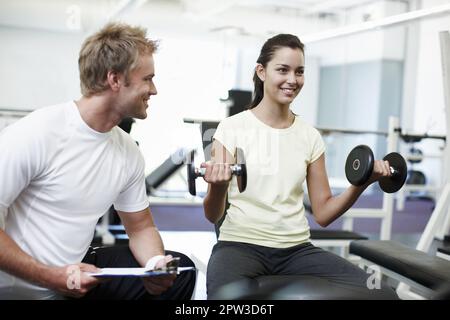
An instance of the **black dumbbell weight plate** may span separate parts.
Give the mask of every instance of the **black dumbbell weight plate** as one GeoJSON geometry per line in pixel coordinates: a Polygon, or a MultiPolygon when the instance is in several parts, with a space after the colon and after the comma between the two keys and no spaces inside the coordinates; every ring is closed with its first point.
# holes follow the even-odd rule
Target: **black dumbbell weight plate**
{"type": "Polygon", "coordinates": [[[237,179],[238,188],[241,193],[245,191],[247,184],[247,173],[245,159],[244,153],[242,149],[240,148],[236,148],[236,161],[238,165],[240,165],[241,169],[239,173],[236,177],[237,179]]]}
{"type": "Polygon", "coordinates": [[[407,166],[406,162],[403,157],[399,153],[394,152],[385,156],[383,159],[389,162],[390,167],[394,168],[397,172],[390,177],[384,177],[379,180],[379,185],[382,190],[387,193],[393,193],[398,191],[404,184],[406,180],[407,174],[407,166]]]}
{"type": "Polygon", "coordinates": [[[196,186],[195,182],[196,178],[194,162],[194,155],[195,151],[191,151],[187,163],[187,177],[188,181],[189,193],[194,196],[196,195],[196,186]]]}
{"type": "Polygon", "coordinates": [[[346,176],[348,180],[351,184],[356,186],[360,186],[367,182],[371,175],[373,170],[374,162],[374,156],[372,151],[369,146],[363,145],[358,145],[350,152],[347,158],[345,166],[345,170],[346,176]]]}
{"type": "Polygon", "coordinates": [[[241,166],[241,171],[239,175],[237,175],[237,181],[239,192],[241,192],[241,193],[245,191],[247,184],[247,177],[246,164],[244,163],[239,165],[241,166]]]}

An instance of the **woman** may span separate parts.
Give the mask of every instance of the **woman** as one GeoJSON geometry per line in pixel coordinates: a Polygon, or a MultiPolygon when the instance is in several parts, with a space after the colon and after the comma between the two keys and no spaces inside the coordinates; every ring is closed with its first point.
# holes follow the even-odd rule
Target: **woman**
{"type": "MultiPolygon", "coordinates": [[[[363,291],[367,291],[367,280],[370,275],[339,256],[313,246],[310,242],[309,227],[303,204],[303,183],[306,178],[314,219],[324,228],[347,211],[367,187],[381,177],[390,175],[389,165],[386,161],[376,160],[372,176],[366,184],[359,187],[351,186],[338,196],[333,196],[330,189],[325,164],[325,145],[318,131],[292,112],[290,105],[302,89],[304,82],[304,46],[295,35],[280,34],[267,40],[261,49],[254,75],[254,98],[248,110],[223,120],[219,125],[214,136],[210,162],[202,164],[206,171],[204,179],[210,184],[204,202],[204,208],[207,219],[216,224],[224,214],[227,200],[230,205],[220,229],[219,239],[214,248],[208,264],[207,277],[208,298],[212,298],[223,285],[239,280],[250,279],[263,275],[309,275],[324,278],[336,285],[363,291]],[[247,190],[239,194],[235,179],[231,181],[230,163],[235,163],[234,156],[236,146],[242,148],[246,157],[248,177],[247,190]]],[[[382,287],[376,294],[385,298],[397,298],[390,288],[382,287]]]]}

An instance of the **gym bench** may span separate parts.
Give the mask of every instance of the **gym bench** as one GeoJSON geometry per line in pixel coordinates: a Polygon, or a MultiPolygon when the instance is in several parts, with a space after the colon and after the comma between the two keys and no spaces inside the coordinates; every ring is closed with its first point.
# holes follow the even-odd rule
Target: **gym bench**
{"type": "Polygon", "coordinates": [[[372,269],[374,265],[379,267],[382,274],[397,280],[417,289],[419,295],[426,299],[434,299],[442,286],[450,285],[450,261],[435,256],[431,256],[426,253],[389,240],[357,240],[350,243],[350,253],[361,257],[361,264],[372,269]]]}

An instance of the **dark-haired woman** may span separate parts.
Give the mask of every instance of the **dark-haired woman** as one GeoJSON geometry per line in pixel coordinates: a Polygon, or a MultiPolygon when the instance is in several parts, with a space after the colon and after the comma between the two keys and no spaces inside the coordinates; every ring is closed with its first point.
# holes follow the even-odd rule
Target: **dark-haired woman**
{"type": "Polygon", "coordinates": [[[248,110],[221,121],[214,136],[210,162],[201,165],[206,168],[205,181],[209,183],[207,195],[204,201],[204,211],[208,220],[216,224],[226,215],[220,227],[218,242],[213,249],[208,265],[207,276],[207,291],[209,300],[216,298],[218,290],[227,284],[241,280],[251,289],[253,278],[266,275],[310,275],[325,280],[336,288],[349,290],[362,298],[396,299],[396,293],[383,284],[373,290],[369,279],[371,275],[339,256],[314,246],[310,242],[309,226],[303,204],[303,182],[306,180],[314,218],[324,228],[347,211],[369,185],[381,177],[390,175],[389,163],[377,159],[371,179],[362,187],[351,186],[338,196],[333,196],[330,189],[325,164],[325,145],[318,131],[290,110],[290,105],[303,87],[305,69],[304,46],[296,36],[288,34],[280,34],[267,40],[261,50],[254,73],[254,98],[248,110]],[[242,148],[246,157],[248,177],[247,189],[243,193],[239,193],[235,180],[231,180],[230,164],[234,162],[236,146],[242,148]]]}

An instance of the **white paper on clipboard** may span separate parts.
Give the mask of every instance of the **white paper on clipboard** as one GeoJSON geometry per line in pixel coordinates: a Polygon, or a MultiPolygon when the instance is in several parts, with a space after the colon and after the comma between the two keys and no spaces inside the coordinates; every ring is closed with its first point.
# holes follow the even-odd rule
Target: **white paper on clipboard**
{"type": "Polygon", "coordinates": [[[179,267],[175,270],[166,271],[164,270],[148,270],[145,268],[103,268],[99,270],[101,271],[97,273],[87,272],[86,274],[90,276],[97,277],[148,277],[165,275],[172,274],[178,274],[185,271],[192,270],[196,269],[193,267],[179,267]]]}

